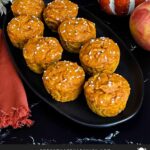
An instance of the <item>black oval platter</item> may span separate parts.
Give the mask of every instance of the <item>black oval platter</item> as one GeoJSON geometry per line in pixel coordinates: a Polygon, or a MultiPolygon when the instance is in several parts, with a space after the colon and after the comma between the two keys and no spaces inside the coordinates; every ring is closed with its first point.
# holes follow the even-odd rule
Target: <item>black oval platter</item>
{"type": "MultiPolygon", "coordinates": [[[[121,52],[121,56],[120,63],[116,71],[118,73],[122,75],[129,81],[131,88],[131,92],[126,109],[122,113],[115,117],[109,118],[104,118],[97,115],[92,112],[87,106],[83,91],[80,95],[77,100],[67,103],[63,103],[57,102],[51,98],[51,97],[46,91],[43,85],[42,80],[42,75],[38,75],[29,70],[26,64],[22,55],[22,51],[14,47],[11,43],[8,37],[6,28],[8,23],[12,18],[13,16],[10,11],[5,17],[3,26],[5,39],[8,46],[9,51],[12,57],[18,72],[21,77],[24,81],[31,89],[38,96],[50,106],[56,110],[56,111],[75,122],[85,126],[98,128],[107,127],[113,126],[124,122],[128,120],[134,116],[139,110],[142,104],[143,97],[144,93],[143,82],[143,76],[140,68],[137,62],[132,54],[128,49],[122,40],[107,26],[100,19],[96,17],[84,8],[80,7],[79,12],[79,17],[83,17],[95,22],[97,31],[97,37],[101,37],[103,36],[112,38],[116,42],[117,42],[120,48],[121,52]]],[[[69,60],[74,62],[78,62],[80,65],[78,54],[71,54],[65,51],[64,51],[62,60],[69,60]]],[[[51,36],[56,37],[58,40],[59,38],[57,34],[50,31],[45,24],[45,31],[44,36],[51,36]]]]}

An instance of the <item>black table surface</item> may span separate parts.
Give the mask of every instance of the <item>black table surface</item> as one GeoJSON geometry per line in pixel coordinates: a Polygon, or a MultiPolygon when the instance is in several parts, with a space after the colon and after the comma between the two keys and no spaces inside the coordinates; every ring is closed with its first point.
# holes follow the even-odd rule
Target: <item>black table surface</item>
{"type": "MultiPolygon", "coordinates": [[[[69,120],[63,116],[59,114],[45,103],[38,97],[24,84],[25,89],[27,94],[28,100],[32,113],[32,118],[35,122],[33,126],[29,128],[25,127],[18,129],[7,128],[5,129],[0,129],[0,144],[36,144],[40,145],[51,144],[138,144],[136,145],[145,144],[150,144],[150,119],[149,115],[150,111],[150,65],[150,53],[137,46],[132,37],[130,33],[129,26],[129,16],[123,17],[110,16],[106,14],[101,11],[99,6],[97,0],[74,0],[77,4],[81,5],[86,8],[90,11],[96,16],[103,20],[105,24],[106,24],[116,32],[119,36],[125,43],[132,52],[135,57],[140,65],[142,69],[144,77],[144,98],[142,107],[139,112],[135,117],[128,121],[120,125],[114,127],[99,129],[95,129],[79,125],[69,120]]],[[[2,18],[1,16],[0,21],[1,26],[2,18]]]]}

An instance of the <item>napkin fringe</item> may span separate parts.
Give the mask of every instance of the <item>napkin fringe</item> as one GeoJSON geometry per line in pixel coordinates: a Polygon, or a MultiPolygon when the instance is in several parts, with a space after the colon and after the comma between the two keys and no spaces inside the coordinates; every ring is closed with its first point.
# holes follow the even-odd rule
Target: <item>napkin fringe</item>
{"type": "Polygon", "coordinates": [[[11,126],[15,129],[17,128],[21,128],[21,127],[26,125],[26,126],[30,127],[33,123],[33,121],[27,118],[31,116],[30,113],[31,112],[24,107],[22,106],[18,108],[12,107],[10,112],[8,113],[4,112],[1,108],[0,111],[0,128],[5,128],[9,126],[11,126]]]}

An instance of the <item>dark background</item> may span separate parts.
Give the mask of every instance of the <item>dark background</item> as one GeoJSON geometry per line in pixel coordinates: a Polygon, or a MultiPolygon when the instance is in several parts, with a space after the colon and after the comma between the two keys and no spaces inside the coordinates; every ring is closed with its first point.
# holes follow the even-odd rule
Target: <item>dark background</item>
{"type": "MultiPolygon", "coordinates": [[[[129,25],[129,16],[123,17],[109,16],[102,12],[98,4],[97,0],[74,0],[77,4],[81,5],[86,8],[90,11],[96,16],[100,18],[106,24],[115,31],[128,47],[136,58],[140,65],[142,69],[144,77],[144,99],[142,107],[138,114],[133,118],[129,121],[120,125],[113,127],[109,128],[97,129],[90,128],[79,125],[67,119],[63,116],[59,114],[46,104],[39,98],[24,84],[32,114],[32,118],[36,123],[30,128],[25,127],[21,129],[14,130],[11,128],[4,129],[0,129],[0,144],[37,144],[41,145],[48,144],[108,144],[139,144],[137,145],[144,144],[150,144],[150,140],[149,136],[150,132],[150,114],[150,98],[149,100],[150,94],[150,53],[145,51],[141,48],[136,45],[130,34],[129,25]]],[[[0,17],[0,25],[2,28],[2,23],[3,17],[0,17]]],[[[9,11],[9,4],[8,6],[7,6],[9,11]]]]}

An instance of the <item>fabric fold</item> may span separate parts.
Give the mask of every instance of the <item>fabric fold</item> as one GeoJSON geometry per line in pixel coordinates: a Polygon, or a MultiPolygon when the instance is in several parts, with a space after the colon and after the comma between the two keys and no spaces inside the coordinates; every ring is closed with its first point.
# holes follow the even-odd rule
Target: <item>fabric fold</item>
{"type": "Polygon", "coordinates": [[[33,123],[34,122],[27,118],[29,118],[31,113],[28,105],[27,98],[23,85],[18,75],[12,62],[8,52],[7,47],[3,38],[3,34],[1,29],[0,31],[0,128],[5,128],[9,126],[13,127],[14,128],[19,128],[25,125],[27,126],[31,126],[33,123]]]}

